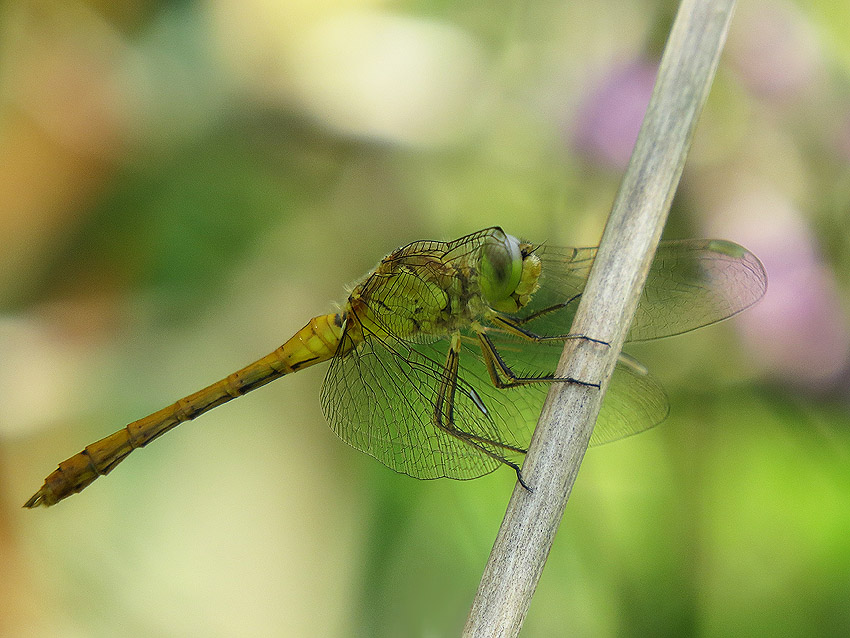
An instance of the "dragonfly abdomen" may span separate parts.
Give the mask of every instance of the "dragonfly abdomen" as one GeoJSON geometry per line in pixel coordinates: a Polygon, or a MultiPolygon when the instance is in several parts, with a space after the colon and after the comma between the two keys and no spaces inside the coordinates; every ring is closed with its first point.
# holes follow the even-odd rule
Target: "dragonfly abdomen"
{"type": "Polygon", "coordinates": [[[268,355],[215,383],[139,420],[88,446],[79,453],[62,462],[56,470],[46,478],[43,486],[24,506],[29,507],[40,505],[51,505],[85,488],[99,476],[107,474],[135,449],[141,448],[178,425],[284,375],[332,358],[336,353],[342,334],[344,319],[340,314],[329,314],[314,318],[283,345],[268,355]]]}

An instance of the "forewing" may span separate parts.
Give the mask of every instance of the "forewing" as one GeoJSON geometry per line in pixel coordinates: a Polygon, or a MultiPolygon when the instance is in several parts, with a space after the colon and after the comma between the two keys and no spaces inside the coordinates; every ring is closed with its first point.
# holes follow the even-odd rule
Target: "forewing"
{"type": "MultiPolygon", "coordinates": [[[[462,344],[458,380],[449,427],[438,427],[434,414],[449,342],[443,338],[427,344],[402,338],[422,304],[410,305],[411,298],[436,308],[443,300],[429,297],[432,288],[420,288],[415,276],[393,276],[375,280],[367,298],[382,336],[367,332],[356,348],[345,334],[339,352],[349,352],[333,359],[321,394],[324,413],[338,435],[352,446],[371,455],[392,469],[419,478],[476,478],[499,467],[499,458],[507,458],[526,447],[550,383],[540,382],[506,390],[497,389],[490,380],[474,335],[467,333],[462,344]],[[451,427],[466,435],[451,434],[451,427]]],[[[766,274],[756,257],[736,244],[714,240],[663,241],[657,250],[628,340],[647,340],[681,333],[728,318],[756,302],[766,290],[766,274]]],[[[575,249],[544,246],[537,249],[543,265],[539,291],[517,316],[527,330],[543,336],[567,335],[597,249],[575,249]]],[[[659,384],[641,367],[623,358],[615,370],[591,440],[593,446],[644,431],[662,421],[667,416],[668,402],[659,384]]],[[[487,332],[507,366],[521,377],[541,377],[554,374],[563,343],[535,344],[493,329],[487,332]]],[[[416,244],[403,249],[400,259],[442,252],[444,258],[461,259],[473,253],[486,230],[450,244],[416,244]]]]}
{"type": "Polygon", "coordinates": [[[764,295],[767,285],[767,276],[761,263],[754,255],[739,245],[724,240],[676,240],[661,243],[655,257],[628,337],[629,341],[647,340],[679,334],[718,322],[739,313],[753,304],[764,295]]]}
{"type": "MultiPolygon", "coordinates": [[[[763,266],[753,254],[737,244],[721,240],[673,240],[660,243],[650,270],[627,340],[641,341],[679,334],[723,320],[747,308],[760,299],[766,291],[767,279],[763,266]]],[[[583,292],[597,248],[563,248],[543,246],[537,250],[543,265],[540,289],[519,316],[526,317],[543,309],[573,301],[562,308],[529,321],[526,328],[540,335],[561,335],[569,332],[578,303],[576,296],[583,292]]]]}

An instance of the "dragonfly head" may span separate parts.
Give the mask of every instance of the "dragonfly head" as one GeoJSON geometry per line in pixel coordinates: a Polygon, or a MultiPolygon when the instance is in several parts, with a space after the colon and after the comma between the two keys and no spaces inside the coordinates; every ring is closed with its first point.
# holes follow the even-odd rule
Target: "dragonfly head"
{"type": "Polygon", "coordinates": [[[533,293],[537,290],[541,269],[540,259],[530,250],[530,246],[523,244],[516,238],[497,228],[487,236],[482,247],[479,268],[479,280],[483,296],[492,309],[512,314],[528,303],[533,293]]]}

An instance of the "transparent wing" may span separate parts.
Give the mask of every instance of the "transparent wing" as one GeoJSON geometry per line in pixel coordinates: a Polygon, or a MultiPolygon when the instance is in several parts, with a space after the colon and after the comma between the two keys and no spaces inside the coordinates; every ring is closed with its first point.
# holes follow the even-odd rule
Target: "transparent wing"
{"type": "MultiPolygon", "coordinates": [[[[322,392],[322,407],[329,422],[342,439],[393,469],[418,478],[475,478],[496,469],[502,458],[512,460],[527,447],[549,384],[542,382],[501,391],[492,384],[473,333],[462,341],[457,387],[452,399],[452,427],[466,435],[460,438],[437,424],[435,408],[449,344],[445,338],[430,343],[399,338],[414,334],[422,313],[441,306],[430,287],[418,285],[416,277],[395,266],[404,263],[430,269],[446,258],[459,259],[474,252],[488,230],[448,243],[415,243],[386,258],[363,293],[382,336],[366,333],[357,348],[345,334],[339,352],[349,352],[332,360],[322,392]]],[[[765,270],[751,253],[731,242],[705,240],[665,241],[659,247],[628,339],[645,340],[682,333],[730,317],[760,299],[766,288],[765,270]]],[[[541,335],[568,334],[577,305],[573,299],[583,291],[596,248],[573,249],[544,246],[537,249],[543,263],[540,289],[517,317],[527,329],[541,335]]],[[[643,368],[623,358],[615,371],[590,444],[596,445],[644,431],[666,418],[668,402],[661,387],[643,368]]],[[[500,355],[516,375],[524,377],[547,376],[555,370],[563,344],[535,344],[490,328],[488,333],[500,355]]]]}
{"type": "MultiPolygon", "coordinates": [[[[650,270],[627,340],[641,341],[679,334],[723,320],[740,312],[759,300],[766,292],[767,278],[763,266],[754,255],[739,245],[724,240],[676,240],[661,242],[650,270]]],[[[543,246],[536,250],[543,264],[540,289],[519,317],[527,317],[543,309],[557,306],[573,299],[583,291],[597,248],[563,248],[543,246]]],[[[526,327],[533,332],[543,335],[564,334],[569,331],[578,303],[577,298],[572,303],[528,321],[526,327]]]]}
{"type": "Polygon", "coordinates": [[[435,404],[448,348],[448,341],[444,339],[431,343],[413,343],[367,335],[363,343],[347,355],[333,359],[322,389],[321,400],[324,413],[334,431],[345,441],[357,449],[369,454],[396,471],[421,479],[444,477],[463,479],[475,478],[493,471],[501,462],[483,450],[504,459],[518,452],[509,450],[527,444],[526,410],[530,406],[490,392],[492,386],[481,361],[465,347],[461,355],[459,377],[453,407],[454,427],[473,437],[482,448],[477,447],[435,425],[435,404]],[[518,423],[521,428],[521,436],[515,430],[518,423]]]}
{"type": "MultiPolygon", "coordinates": [[[[501,457],[520,464],[522,452],[526,449],[549,387],[547,382],[499,390],[491,382],[477,345],[470,337],[462,343],[458,384],[453,403],[453,426],[478,442],[476,446],[435,426],[435,404],[448,346],[447,339],[428,344],[381,339],[370,334],[358,348],[347,355],[333,360],[322,389],[321,404],[332,429],[347,443],[372,456],[393,470],[421,479],[439,478],[472,479],[488,473],[499,467],[501,457]]],[[[661,422],[667,416],[667,401],[663,391],[653,378],[636,366],[618,365],[612,380],[591,440],[591,445],[601,444],[641,432],[661,422]]],[[[537,353],[536,362],[554,370],[561,347],[541,346],[550,356],[546,363],[537,353]]],[[[506,360],[516,364],[519,358],[506,355],[506,360]]]]}
{"type": "Polygon", "coordinates": [[[590,442],[591,447],[621,439],[642,432],[659,424],[666,418],[669,412],[669,405],[666,394],[660,384],[642,367],[636,366],[621,358],[616,367],[604,399],[590,442]]]}
{"type": "MultiPolygon", "coordinates": [[[[637,434],[658,425],[668,416],[669,404],[663,388],[642,366],[629,357],[622,357],[616,367],[604,399],[590,443],[591,446],[603,444],[637,434]]],[[[494,330],[487,333],[505,363],[518,375],[524,377],[540,377],[554,374],[563,349],[562,342],[533,344],[509,334],[494,330]]],[[[534,428],[549,384],[543,383],[520,387],[516,389],[529,395],[526,401],[531,404],[527,419],[534,428]]],[[[487,392],[496,393],[513,392],[515,389],[501,390],[491,385],[487,392]]]]}

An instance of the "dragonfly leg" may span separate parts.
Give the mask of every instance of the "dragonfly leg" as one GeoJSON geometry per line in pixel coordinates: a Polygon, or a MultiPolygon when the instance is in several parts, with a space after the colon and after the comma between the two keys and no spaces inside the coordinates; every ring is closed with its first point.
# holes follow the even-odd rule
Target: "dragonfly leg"
{"type": "Polygon", "coordinates": [[[452,339],[437,394],[433,419],[434,425],[442,431],[465,442],[484,454],[511,468],[516,472],[518,480],[525,489],[532,491],[522,478],[521,469],[518,464],[486,447],[491,446],[512,452],[525,454],[527,450],[486,437],[467,432],[458,428],[454,420],[454,404],[458,382],[458,373],[461,341],[459,334],[454,334],[452,339]]]}
{"type": "Polygon", "coordinates": [[[566,301],[550,306],[536,311],[525,317],[519,318],[513,320],[515,324],[520,325],[527,323],[547,314],[564,309],[581,298],[581,293],[578,293],[566,301]]]}
{"type": "MultiPolygon", "coordinates": [[[[571,334],[547,336],[538,335],[522,327],[522,324],[529,319],[517,320],[500,315],[495,315],[490,319],[495,325],[514,335],[524,339],[538,343],[579,339],[606,346],[611,345],[603,340],[596,339],[583,334],[571,334]]],[[[536,314],[558,310],[561,305],[545,309],[536,314]]]]}
{"type": "Polygon", "coordinates": [[[485,365],[492,382],[497,388],[502,389],[537,383],[565,382],[599,389],[600,384],[580,380],[570,377],[556,377],[552,375],[548,375],[533,377],[523,377],[516,375],[504,361],[492,342],[487,335],[482,332],[478,332],[479,343],[482,352],[485,365]]]}

